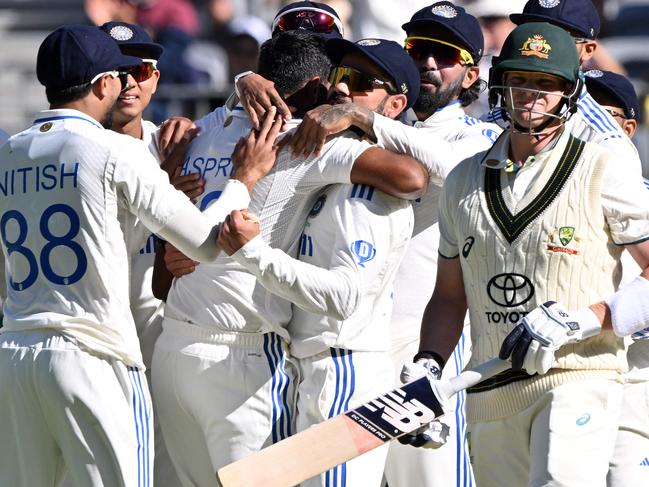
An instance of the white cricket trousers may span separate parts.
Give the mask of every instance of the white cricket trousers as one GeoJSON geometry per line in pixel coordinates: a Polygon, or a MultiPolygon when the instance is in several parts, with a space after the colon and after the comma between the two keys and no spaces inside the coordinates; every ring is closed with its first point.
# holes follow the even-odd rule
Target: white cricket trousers
{"type": "Polygon", "coordinates": [[[642,382],[630,382],[624,385],[624,398],[615,448],[611,461],[608,477],[608,487],[649,487],[649,381],[642,382]]]}
{"type": "Polygon", "coordinates": [[[67,469],[68,484],[77,487],[152,487],[153,437],[151,403],[144,373],[117,360],[89,354],[63,335],[50,331],[25,332],[6,332],[0,335],[0,485],[10,487],[37,487],[56,486],[67,469]]]}
{"type": "MultiPolygon", "coordinates": [[[[388,352],[358,352],[336,348],[332,348],[316,356],[298,360],[301,380],[298,389],[297,431],[302,431],[315,424],[354,408],[394,388],[394,368],[388,352]]],[[[299,487],[380,487],[387,452],[387,444],[302,483],[299,487]]]]}
{"type": "Polygon", "coordinates": [[[261,449],[294,433],[296,376],[296,367],[284,351],[286,346],[278,335],[274,334],[212,332],[201,327],[165,318],[162,333],[155,345],[152,368],[153,393],[159,420],[169,454],[183,486],[212,487],[216,485],[215,471],[221,467],[261,449]]]}
{"type": "Polygon", "coordinates": [[[469,424],[470,438],[470,450],[476,482],[478,487],[605,487],[608,468],[616,437],[622,397],[622,384],[611,380],[580,380],[560,385],[547,392],[531,405],[514,416],[488,422],[469,424]]]}

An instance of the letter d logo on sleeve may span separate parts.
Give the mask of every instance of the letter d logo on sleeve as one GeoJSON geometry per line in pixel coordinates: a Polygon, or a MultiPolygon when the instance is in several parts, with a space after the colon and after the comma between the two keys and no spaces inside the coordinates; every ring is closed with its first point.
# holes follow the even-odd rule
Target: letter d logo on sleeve
{"type": "Polygon", "coordinates": [[[374,246],[370,243],[363,240],[357,240],[351,244],[350,249],[352,253],[357,259],[357,264],[362,267],[366,267],[364,264],[370,261],[374,258],[376,254],[376,250],[374,246]]]}

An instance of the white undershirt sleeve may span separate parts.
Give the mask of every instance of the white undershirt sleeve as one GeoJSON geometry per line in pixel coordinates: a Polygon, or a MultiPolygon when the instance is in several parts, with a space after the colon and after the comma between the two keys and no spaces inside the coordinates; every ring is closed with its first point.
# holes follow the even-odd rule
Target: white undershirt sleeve
{"type": "Polygon", "coordinates": [[[360,296],[358,277],[350,267],[340,266],[329,270],[295,259],[278,249],[274,249],[264,243],[259,235],[231,256],[234,259],[255,275],[260,283],[272,293],[290,301],[306,311],[329,316],[339,320],[347,319],[356,309],[360,296]]]}
{"type": "Polygon", "coordinates": [[[441,186],[452,168],[458,163],[458,157],[453,153],[451,144],[440,137],[435,136],[428,131],[418,129],[380,115],[375,114],[373,128],[378,143],[387,149],[397,153],[408,155],[420,161],[428,169],[431,183],[441,186]]]}

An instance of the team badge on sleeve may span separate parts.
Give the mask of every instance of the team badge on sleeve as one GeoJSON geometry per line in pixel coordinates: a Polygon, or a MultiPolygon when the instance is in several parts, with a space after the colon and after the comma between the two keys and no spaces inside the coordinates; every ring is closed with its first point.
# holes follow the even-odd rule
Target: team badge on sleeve
{"type": "Polygon", "coordinates": [[[358,259],[357,264],[362,267],[365,267],[365,263],[366,263],[374,259],[376,254],[376,248],[370,243],[363,240],[357,240],[351,244],[350,249],[353,255],[358,259]]]}

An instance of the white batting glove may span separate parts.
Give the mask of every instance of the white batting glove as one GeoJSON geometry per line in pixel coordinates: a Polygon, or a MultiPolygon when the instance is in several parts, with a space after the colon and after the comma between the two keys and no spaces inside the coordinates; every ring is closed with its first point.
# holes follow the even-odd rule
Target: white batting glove
{"type": "Polygon", "coordinates": [[[549,301],[529,312],[504,340],[500,350],[499,357],[505,361],[511,356],[513,370],[525,369],[528,374],[544,374],[551,368],[554,361],[554,353],[565,344],[575,343],[599,334],[601,330],[601,324],[595,315],[589,308],[585,308],[570,315],[562,306],[555,302],[549,301]]]}
{"type": "Polygon", "coordinates": [[[441,368],[436,360],[429,358],[420,358],[414,363],[408,363],[404,364],[400,375],[400,379],[403,384],[411,382],[425,376],[429,376],[429,380],[439,380],[441,377],[441,368]]]}
{"type": "MultiPolygon", "coordinates": [[[[404,364],[400,376],[401,382],[405,384],[424,377],[428,377],[430,383],[444,410],[448,408],[448,399],[439,387],[441,383],[441,369],[437,361],[431,358],[420,358],[414,363],[408,363],[404,364]]],[[[399,442],[405,445],[424,448],[437,449],[446,443],[450,434],[450,427],[446,424],[438,420],[434,421],[398,438],[399,442]]]]}

